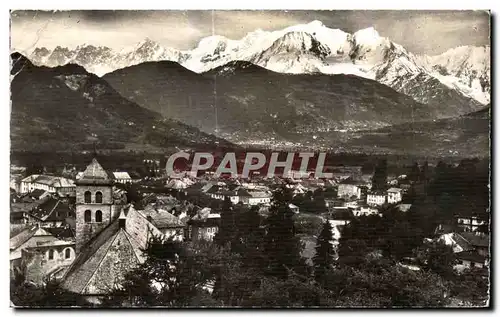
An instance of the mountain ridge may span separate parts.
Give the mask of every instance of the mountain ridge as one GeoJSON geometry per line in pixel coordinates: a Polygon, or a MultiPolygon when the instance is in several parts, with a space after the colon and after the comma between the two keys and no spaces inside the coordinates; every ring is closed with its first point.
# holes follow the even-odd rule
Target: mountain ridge
{"type": "Polygon", "coordinates": [[[26,57],[14,52],[11,56],[12,63],[11,76],[11,143],[13,149],[52,148],[56,150],[72,148],[79,150],[91,147],[97,143],[101,144],[103,148],[122,149],[134,144],[147,144],[159,148],[167,146],[225,145],[231,145],[229,142],[201,132],[197,129],[176,121],[164,118],[158,113],[144,108],[122,97],[105,80],[87,71],[79,65],[70,64],[53,68],[35,66],[26,57]]]}
{"type": "Polygon", "coordinates": [[[191,50],[184,51],[164,47],[148,38],[135,46],[114,53],[108,48],[89,46],[89,49],[79,48],[86,53],[73,52],[59,47],[54,50],[57,54],[46,49],[37,49],[39,53],[43,51],[45,58],[33,53],[34,63],[52,66],[73,61],[100,75],[118,69],[149,61],[172,60],[199,74],[234,60],[245,60],[277,72],[290,73],[298,73],[319,72],[327,74],[351,74],[376,80],[412,97],[419,102],[425,102],[434,96],[438,96],[432,105],[437,106],[449,95],[448,90],[454,90],[457,94],[454,102],[461,104],[466,109],[459,114],[478,109],[490,101],[489,53],[485,52],[466,55],[472,59],[466,69],[458,69],[455,63],[447,64],[443,62],[444,56],[454,55],[452,59],[460,60],[463,54],[461,50],[455,50],[433,57],[412,54],[401,46],[383,37],[372,27],[360,30],[352,34],[347,33],[341,30],[328,28],[321,21],[314,21],[307,24],[301,24],[274,31],[257,30],[249,33],[238,41],[215,35],[201,39],[196,47],[191,50]],[[287,53],[273,54],[277,51],[271,47],[283,38],[293,35],[303,40],[288,41],[287,53]],[[394,84],[395,78],[403,70],[405,85],[423,86],[418,94],[413,90],[401,89],[401,80],[394,84]],[[326,54],[314,54],[308,49],[299,49],[316,42],[326,54]],[[478,72],[473,64],[478,60],[484,62],[484,71],[478,72]],[[394,75],[387,78],[380,76],[380,72],[389,68],[394,75]],[[389,64],[395,54],[402,60],[395,65],[389,64]],[[414,77],[425,78],[424,82],[415,82],[414,77]],[[86,61],[93,55],[94,63],[86,61]],[[444,68],[449,75],[441,74],[444,68]]]}

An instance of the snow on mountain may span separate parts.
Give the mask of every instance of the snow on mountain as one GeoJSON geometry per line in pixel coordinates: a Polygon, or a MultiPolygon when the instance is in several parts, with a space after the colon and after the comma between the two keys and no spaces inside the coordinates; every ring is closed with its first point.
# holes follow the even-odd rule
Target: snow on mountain
{"type": "Polygon", "coordinates": [[[491,83],[490,76],[491,69],[490,64],[490,46],[482,46],[478,47],[472,46],[461,46],[449,50],[442,54],[435,56],[422,56],[420,62],[433,76],[437,78],[444,84],[451,88],[461,92],[463,94],[477,100],[483,104],[488,104],[490,101],[491,83]]]}
{"type": "Polygon", "coordinates": [[[81,45],[74,50],[58,47],[51,51],[44,48],[38,48],[28,57],[37,65],[57,66],[69,63],[76,63],[85,67],[88,71],[101,75],[110,71],[150,61],[175,61],[192,71],[200,73],[225,65],[233,61],[247,61],[276,72],[297,74],[302,73],[350,74],[376,80],[404,93],[409,93],[416,100],[422,102],[431,100],[438,101],[438,93],[443,94],[446,89],[451,89],[466,99],[470,98],[482,104],[487,104],[490,100],[490,48],[465,46],[452,49],[438,56],[418,56],[409,52],[403,47],[382,36],[372,27],[350,34],[338,29],[327,28],[321,21],[313,21],[306,24],[301,24],[274,31],[257,30],[249,33],[240,40],[236,40],[217,35],[210,36],[202,39],[194,49],[183,51],[165,47],[149,39],[116,53],[108,48],[81,45]],[[426,88],[438,90],[426,92],[426,88]],[[416,91],[417,86],[424,91],[416,91]]]}
{"type": "Polygon", "coordinates": [[[267,49],[251,58],[250,62],[277,72],[292,73],[310,73],[321,72],[321,68],[327,64],[323,60],[332,53],[326,45],[321,44],[318,40],[308,33],[297,31],[299,32],[290,32],[279,38],[267,49]]]}
{"type": "Polygon", "coordinates": [[[52,51],[44,47],[35,49],[29,57],[35,65],[42,65],[52,67],[60,66],[71,63],[75,63],[82,66],[88,71],[101,76],[114,70],[149,61],[154,61],[171,60],[179,62],[185,57],[181,51],[174,49],[164,47],[147,38],[133,47],[124,49],[118,52],[116,52],[109,48],[104,46],[97,46],[82,44],[71,50],[68,48],[58,46],[52,51]]]}

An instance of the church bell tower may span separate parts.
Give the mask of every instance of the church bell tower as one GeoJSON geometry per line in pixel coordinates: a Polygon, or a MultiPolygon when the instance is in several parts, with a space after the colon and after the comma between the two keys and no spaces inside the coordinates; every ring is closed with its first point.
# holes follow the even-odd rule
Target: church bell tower
{"type": "Polygon", "coordinates": [[[114,204],[113,195],[113,178],[112,174],[105,171],[95,158],[91,162],[87,167],[81,176],[76,182],[76,253],[78,255],[88,242],[98,234],[117,217],[118,210],[114,204]]]}

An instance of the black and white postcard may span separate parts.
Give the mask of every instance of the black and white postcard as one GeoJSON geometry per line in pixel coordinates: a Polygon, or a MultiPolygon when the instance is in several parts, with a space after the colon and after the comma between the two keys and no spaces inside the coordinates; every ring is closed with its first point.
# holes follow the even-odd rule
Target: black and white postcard
{"type": "Polygon", "coordinates": [[[490,306],[491,233],[490,156],[491,48],[489,11],[261,10],[69,10],[14,10],[10,12],[10,294],[11,307],[174,308],[437,308],[490,306]]]}

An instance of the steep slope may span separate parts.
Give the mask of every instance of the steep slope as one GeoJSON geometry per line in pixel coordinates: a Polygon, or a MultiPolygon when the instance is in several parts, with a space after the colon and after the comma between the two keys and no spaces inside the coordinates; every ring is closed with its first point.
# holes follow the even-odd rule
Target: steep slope
{"type": "Polygon", "coordinates": [[[302,139],[304,135],[311,139],[311,133],[323,131],[369,129],[407,121],[429,119],[434,114],[434,110],[377,82],[355,76],[314,74],[310,75],[296,75],[276,73],[244,61],[235,61],[201,75],[189,71],[171,62],[147,63],[134,66],[108,74],[102,77],[124,96],[148,108],[176,118],[210,133],[217,132],[235,141],[244,141],[261,139],[287,141],[302,139]]]}
{"type": "Polygon", "coordinates": [[[146,108],[157,112],[168,118],[176,119],[204,130],[213,133],[216,122],[213,107],[215,100],[213,95],[214,87],[212,80],[188,70],[174,62],[164,61],[160,62],[149,62],[121,69],[105,75],[103,79],[110,83],[119,93],[128,99],[146,108]]]}
{"type": "Polygon", "coordinates": [[[305,73],[319,73],[326,64],[324,59],[332,53],[327,46],[321,44],[319,41],[309,34],[304,32],[289,32],[277,40],[267,49],[250,59],[251,62],[276,72],[300,74],[305,73]]]}
{"type": "Polygon", "coordinates": [[[11,141],[13,149],[36,150],[62,150],[91,148],[96,142],[99,148],[121,148],[134,144],[149,144],[159,147],[220,143],[225,145],[225,142],[179,122],[162,118],[158,113],[143,108],[123,98],[104,80],[86,71],[83,67],[71,64],[54,68],[40,67],[35,66],[20,53],[11,54],[12,63],[11,100],[12,104],[11,121],[11,141]]]}

